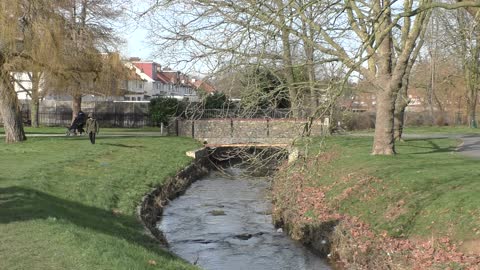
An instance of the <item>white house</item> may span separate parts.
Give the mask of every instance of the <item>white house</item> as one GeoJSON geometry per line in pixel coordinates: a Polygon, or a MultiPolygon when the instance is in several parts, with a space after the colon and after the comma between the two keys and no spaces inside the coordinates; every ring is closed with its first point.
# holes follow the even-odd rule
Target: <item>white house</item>
{"type": "MultiPolygon", "coordinates": [[[[18,99],[23,100],[27,100],[31,99],[30,95],[32,88],[32,73],[30,72],[15,72],[10,74],[14,77],[14,88],[17,93],[17,95],[18,99]]],[[[39,92],[43,92],[43,79],[44,78],[40,79],[39,88],[39,92]]]]}

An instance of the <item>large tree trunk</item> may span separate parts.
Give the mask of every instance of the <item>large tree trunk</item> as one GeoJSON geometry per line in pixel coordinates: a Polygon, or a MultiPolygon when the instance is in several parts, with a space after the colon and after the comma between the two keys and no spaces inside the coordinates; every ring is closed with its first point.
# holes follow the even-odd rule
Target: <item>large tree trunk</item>
{"type": "Polygon", "coordinates": [[[81,109],[82,95],[80,94],[75,94],[73,95],[72,106],[72,122],[78,114],[79,111],[81,111],[81,109]]]}
{"type": "Polygon", "coordinates": [[[375,131],[372,154],[375,155],[390,155],[395,154],[395,149],[393,131],[394,116],[395,102],[395,93],[391,91],[390,87],[386,87],[386,89],[380,92],[377,96],[377,105],[376,114],[375,131]]]}
{"type": "Polygon", "coordinates": [[[18,98],[13,85],[9,78],[9,72],[2,71],[0,75],[0,112],[2,116],[4,125],[5,135],[5,143],[14,143],[24,141],[26,140],[25,132],[24,132],[21,112],[20,110],[18,98]]]}
{"type": "MultiPolygon", "coordinates": [[[[395,106],[395,97],[399,90],[391,87],[396,85],[392,83],[393,61],[393,42],[392,35],[390,34],[381,41],[379,46],[376,61],[378,68],[375,84],[378,89],[375,128],[375,132],[372,153],[374,155],[390,155],[395,154],[394,138],[393,133],[393,117],[395,106]]],[[[375,13],[381,14],[378,29],[385,30],[391,22],[391,16],[390,1],[386,0],[384,1],[375,1],[374,6],[375,13]]]]}

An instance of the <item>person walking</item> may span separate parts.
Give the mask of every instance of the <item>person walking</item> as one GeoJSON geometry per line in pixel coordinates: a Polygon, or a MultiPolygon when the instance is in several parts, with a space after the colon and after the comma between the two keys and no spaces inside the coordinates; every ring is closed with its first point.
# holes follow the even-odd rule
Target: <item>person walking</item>
{"type": "Polygon", "coordinates": [[[99,132],[99,126],[95,118],[94,118],[92,113],[89,113],[86,122],[86,132],[89,136],[89,138],[92,144],[95,144],[95,137],[99,132]]]}

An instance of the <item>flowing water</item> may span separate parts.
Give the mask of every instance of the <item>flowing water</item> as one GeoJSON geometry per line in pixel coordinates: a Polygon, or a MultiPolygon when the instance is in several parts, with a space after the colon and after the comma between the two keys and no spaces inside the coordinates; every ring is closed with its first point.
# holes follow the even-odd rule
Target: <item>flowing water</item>
{"type": "Polygon", "coordinates": [[[271,205],[266,197],[268,185],[266,178],[241,176],[239,169],[227,169],[229,176],[219,172],[213,172],[206,177],[192,184],[185,194],[174,200],[164,210],[162,221],[158,225],[169,242],[171,251],[188,261],[208,270],[235,270],[246,269],[250,270],[289,269],[301,270],[312,269],[331,269],[326,262],[273,226],[271,215],[271,205]]]}

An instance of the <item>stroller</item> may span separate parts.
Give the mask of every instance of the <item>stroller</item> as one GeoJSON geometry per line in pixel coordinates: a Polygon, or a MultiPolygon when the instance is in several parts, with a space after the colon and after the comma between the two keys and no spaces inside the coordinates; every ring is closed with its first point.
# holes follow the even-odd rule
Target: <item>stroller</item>
{"type": "Polygon", "coordinates": [[[78,115],[75,118],[70,127],[67,128],[66,136],[67,134],[67,136],[80,134],[81,136],[85,131],[83,128],[86,122],[86,116],[84,112],[80,111],[79,111],[78,115]]]}

